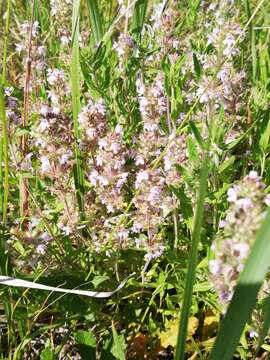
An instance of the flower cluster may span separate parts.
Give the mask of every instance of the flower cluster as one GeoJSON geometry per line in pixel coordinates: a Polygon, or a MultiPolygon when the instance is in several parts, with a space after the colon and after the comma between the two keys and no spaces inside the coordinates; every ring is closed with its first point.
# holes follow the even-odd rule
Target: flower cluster
{"type": "Polygon", "coordinates": [[[48,92],[48,98],[51,102],[53,106],[54,110],[54,112],[59,113],[65,109],[61,109],[61,107],[64,107],[66,102],[65,100],[70,99],[69,94],[70,96],[70,91],[64,71],[61,69],[55,68],[57,69],[49,69],[51,68],[47,69],[47,80],[50,87],[50,89],[48,92]]]}
{"type": "Polygon", "coordinates": [[[51,12],[52,17],[57,30],[56,29],[58,38],[59,37],[60,41],[63,46],[67,46],[70,44],[71,40],[71,34],[70,21],[72,13],[72,0],[50,0],[51,12]]]}
{"type": "Polygon", "coordinates": [[[98,194],[102,204],[106,205],[108,213],[112,213],[118,210],[123,210],[125,204],[122,192],[123,187],[127,181],[128,173],[125,166],[128,154],[126,147],[123,141],[123,130],[119,124],[113,131],[109,131],[104,137],[98,140],[98,148],[92,159],[90,159],[90,163],[91,171],[89,175],[90,182],[94,187],[97,194],[98,194]]]}
{"type": "Polygon", "coordinates": [[[125,16],[128,18],[130,18],[132,15],[132,8],[129,6],[130,4],[129,0],[118,0],[119,11],[120,15],[125,16]]]}
{"type": "Polygon", "coordinates": [[[20,241],[22,248],[27,247],[27,251],[20,251],[20,255],[16,254],[16,258],[14,258],[14,261],[20,270],[27,270],[31,269],[36,268],[45,261],[48,265],[51,261],[50,257],[48,253],[48,248],[52,240],[51,235],[46,231],[41,231],[40,223],[42,222],[40,218],[34,216],[29,223],[29,230],[26,232],[21,231],[16,225],[11,230],[11,237],[8,244],[9,247],[17,243],[20,241]]]}
{"type": "Polygon", "coordinates": [[[48,186],[47,190],[56,197],[63,208],[59,213],[58,228],[66,234],[72,233],[78,224],[78,212],[76,208],[76,201],[75,186],[72,173],[75,162],[73,148],[74,140],[72,119],[70,115],[70,107],[71,99],[68,80],[64,71],[58,68],[52,69],[48,68],[46,73],[48,86],[47,95],[47,102],[37,103],[35,104],[37,115],[37,119],[33,133],[33,138],[28,140],[40,164],[38,171],[40,177],[49,179],[53,182],[53,186],[48,186]]]}
{"type": "Polygon", "coordinates": [[[18,103],[18,99],[12,96],[13,90],[15,90],[11,87],[7,88],[5,88],[5,92],[4,93],[6,101],[6,115],[9,120],[10,127],[13,124],[18,124],[19,122],[18,103]]]}
{"type": "MultiPolygon", "coordinates": [[[[209,134],[209,129],[214,123],[216,127],[222,126],[223,131],[222,142],[227,143],[231,141],[238,135],[243,123],[246,109],[242,107],[246,94],[245,88],[246,82],[246,73],[241,69],[239,69],[240,51],[240,45],[244,38],[244,33],[241,29],[239,21],[238,10],[234,3],[230,1],[216,1],[214,2],[202,2],[199,13],[204,19],[200,35],[208,45],[207,51],[201,49],[200,44],[194,47],[191,52],[188,42],[197,42],[190,34],[181,44],[181,50],[185,51],[186,58],[182,65],[183,77],[183,95],[189,105],[200,104],[201,111],[198,111],[193,118],[198,122],[203,139],[209,134]],[[222,119],[220,119],[221,108],[224,115],[222,119]]],[[[214,147],[211,144],[211,156],[215,159],[215,163],[218,164],[218,160],[222,152],[217,141],[214,147]]]]}
{"type": "Polygon", "coordinates": [[[117,54],[119,59],[119,69],[121,73],[123,72],[126,64],[128,60],[131,56],[135,47],[135,43],[133,39],[128,35],[123,34],[121,33],[118,38],[116,42],[114,43],[113,47],[117,54]]]}
{"type": "Polygon", "coordinates": [[[133,242],[131,236],[131,229],[124,224],[123,219],[122,213],[121,215],[111,216],[110,217],[106,216],[106,218],[103,216],[95,220],[92,226],[91,236],[94,244],[95,251],[99,252],[103,246],[108,247],[108,243],[114,249],[127,249],[131,246],[133,246],[133,242]]]}
{"type": "Polygon", "coordinates": [[[239,273],[243,270],[244,265],[259,229],[265,216],[266,205],[270,205],[270,197],[265,195],[264,190],[265,186],[258,175],[255,171],[252,171],[241,181],[228,190],[228,200],[230,204],[225,220],[221,224],[223,228],[213,243],[211,247],[215,258],[209,262],[211,276],[210,276],[214,289],[218,292],[219,300],[225,309],[232,297],[236,284],[239,273]]]}
{"type": "Polygon", "coordinates": [[[104,104],[101,99],[95,102],[89,98],[86,106],[82,108],[78,118],[80,126],[82,140],[80,146],[88,166],[87,176],[91,185],[91,201],[86,201],[86,214],[94,214],[97,208],[102,215],[98,221],[91,222],[91,233],[97,250],[107,243],[117,244],[122,248],[134,243],[138,246],[145,248],[152,258],[159,255],[163,245],[159,233],[160,227],[172,210],[178,205],[170,192],[168,185],[179,185],[180,177],[174,165],[186,161],[185,137],[172,133],[164,161],[156,169],[152,168],[152,163],[166,146],[166,135],[160,126],[161,117],[166,116],[167,105],[166,98],[164,94],[162,78],[159,74],[152,83],[146,85],[141,81],[137,80],[138,99],[142,120],[142,128],[136,140],[134,137],[131,148],[124,140],[123,126],[118,125],[112,130],[109,125],[104,104]],[[128,215],[130,224],[122,223],[122,214],[125,210],[131,188],[134,193],[131,210],[128,215]],[[142,241],[141,234],[147,234],[146,240],[142,241]],[[128,162],[134,163],[132,171],[128,162]],[[105,204],[106,216],[102,209],[105,204]]]}
{"type": "Polygon", "coordinates": [[[71,147],[74,139],[71,120],[66,111],[65,107],[68,90],[63,71],[56,69],[54,70],[48,69],[48,82],[51,87],[47,94],[51,104],[40,104],[39,113],[40,118],[37,124],[35,137],[33,145],[37,147],[41,164],[40,170],[41,176],[50,176],[56,179],[61,173],[61,180],[59,184],[68,176],[67,170],[72,168],[73,164],[71,147]]]}
{"type": "Polygon", "coordinates": [[[92,152],[97,148],[98,140],[104,136],[107,128],[106,125],[106,118],[105,116],[106,112],[104,103],[102,99],[95,102],[90,98],[86,106],[82,108],[82,109],[78,117],[78,121],[82,132],[81,143],[80,145],[81,149],[86,149],[91,152],[92,152]]]}
{"type": "Polygon", "coordinates": [[[139,78],[137,81],[137,90],[139,97],[138,96],[140,110],[143,121],[144,130],[152,132],[158,130],[158,126],[160,122],[161,117],[166,113],[167,106],[166,105],[166,98],[164,94],[163,85],[163,78],[159,75],[155,80],[151,86],[146,87],[139,78]]]}
{"type": "Polygon", "coordinates": [[[20,30],[19,34],[20,42],[16,44],[16,49],[17,53],[23,57],[24,71],[23,75],[20,79],[20,84],[23,89],[25,85],[25,73],[30,64],[31,67],[29,85],[30,92],[36,93],[44,83],[44,71],[46,67],[45,57],[46,55],[46,50],[45,46],[41,43],[39,35],[39,24],[36,20],[32,25],[32,32],[30,23],[26,22],[20,25],[20,30]],[[29,55],[29,49],[30,51],[30,58],[29,55]]]}
{"type": "Polygon", "coordinates": [[[139,78],[137,81],[137,87],[139,106],[142,119],[143,130],[138,139],[135,159],[135,163],[139,168],[136,178],[135,185],[136,192],[134,200],[134,204],[136,209],[134,217],[134,227],[135,231],[146,230],[151,237],[157,232],[162,216],[162,206],[165,194],[167,194],[165,180],[159,168],[154,170],[151,167],[151,161],[157,158],[165,144],[164,134],[160,131],[160,122],[161,118],[166,112],[166,98],[163,89],[162,78],[157,77],[153,83],[149,86],[145,86],[139,78]]]}
{"type": "Polygon", "coordinates": [[[169,141],[166,152],[163,158],[164,168],[164,172],[167,184],[176,186],[180,183],[181,178],[180,174],[176,167],[178,165],[182,165],[186,163],[187,159],[186,139],[184,135],[177,135],[175,131],[170,134],[169,141]]]}
{"type": "Polygon", "coordinates": [[[161,118],[167,116],[167,100],[164,92],[162,78],[158,75],[152,84],[146,86],[138,78],[137,85],[138,97],[143,129],[138,138],[135,159],[135,163],[138,167],[135,183],[135,194],[133,202],[135,209],[133,217],[133,232],[147,232],[148,239],[146,244],[142,242],[143,246],[149,247],[148,254],[154,257],[158,254],[162,246],[158,234],[160,225],[163,224],[165,219],[178,204],[172,195],[169,190],[168,185],[175,185],[179,184],[180,176],[175,166],[177,164],[182,164],[186,159],[186,152],[185,137],[177,135],[175,131],[171,133],[165,155],[162,163],[158,165],[158,168],[153,168],[153,160],[156,160],[166,146],[168,140],[160,125],[161,118]]]}
{"type": "MultiPolygon", "coordinates": [[[[80,139],[74,137],[69,78],[65,69],[69,54],[72,0],[50,0],[52,26],[55,31],[57,40],[62,44],[57,65],[49,58],[45,64],[45,49],[40,40],[38,23],[33,23],[32,38],[32,65],[31,86],[42,86],[42,97],[37,96],[31,107],[31,123],[33,130],[28,140],[29,152],[21,162],[21,170],[35,172],[44,182],[58,204],[57,227],[65,235],[74,235],[82,226],[78,214],[73,170],[75,163],[74,149],[78,144],[82,158],[83,175],[85,184],[84,194],[86,221],[96,249],[111,242],[122,248],[134,244],[146,248],[150,259],[162,253],[164,244],[161,234],[163,226],[171,215],[176,216],[179,203],[172,191],[181,184],[180,166],[187,163],[188,154],[186,142],[187,134],[178,132],[176,118],[185,116],[191,106],[195,104],[193,117],[200,122],[199,129],[208,130],[205,119],[209,120],[218,115],[222,106],[231,128],[241,111],[241,97],[245,75],[237,69],[238,46],[243,37],[232,1],[203,2],[199,10],[208,21],[202,35],[209,49],[205,52],[191,34],[181,40],[177,34],[177,24],[181,17],[180,4],[176,1],[166,2],[160,1],[152,5],[150,24],[146,24],[142,32],[142,46],[138,47],[128,31],[129,12],[127,8],[131,2],[123,0],[118,1],[120,12],[123,16],[124,28],[112,43],[113,52],[107,51],[106,56],[111,56],[114,64],[116,54],[119,60],[117,69],[110,69],[108,83],[114,93],[118,85],[131,83],[132,111],[117,111],[118,99],[113,102],[112,111],[106,112],[105,100],[97,99],[97,92],[86,82],[82,87],[82,97],[86,102],[78,116],[80,139]],[[125,79],[119,79],[128,68],[127,63],[133,55],[137,56],[134,67],[125,79]],[[193,55],[196,55],[200,74],[196,73],[193,55]],[[161,68],[161,59],[166,59],[166,75],[161,68]],[[172,92],[163,90],[165,81],[172,92]],[[136,71],[142,62],[144,71],[136,71]],[[129,121],[134,112],[137,121],[129,121]],[[128,222],[122,221],[122,217],[128,218],[128,222]],[[174,82],[176,76],[180,84],[174,82]]],[[[25,56],[28,50],[29,24],[24,24],[20,35],[22,40],[16,49],[25,56]]],[[[16,105],[9,94],[8,99],[8,116],[16,121],[16,105]]],[[[95,79],[96,85],[103,79],[99,68],[95,79]]],[[[88,38],[88,32],[81,32],[81,45],[88,38]]],[[[110,99],[106,97],[106,105],[110,106],[110,99]]]]}
{"type": "Polygon", "coordinates": [[[137,193],[134,198],[133,202],[136,209],[134,214],[133,231],[138,232],[147,230],[150,245],[154,237],[157,234],[159,226],[170,211],[172,204],[172,199],[166,187],[165,179],[160,169],[147,169],[138,172],[136,177],[135,186],[137,193]]]}
{"type": "Polygon", "coordinates": [[[199,55],[204,74],[198,85],[197,94],[200,98],[201,103],[212,103],[217,109],[222,104],[228,115],[234,114],[238,112],[241,106],[241,96],[243,93],[243,82],[245,78],[245,74],[243,70],[239,71],[235,69],[234,62],[235,58],[240,55],[239,44],[244,38],[244,34],[238,22],[237,12],[234,6],[227,2],[223,2],[218,3],[212,3],[208,8],[207,12],[211,21],[205,25],[205,31],[207,39],[207,44],[212,46],[213,50],[209,53],[199,55]]]}
{"type": "Polygon", "coordinates": [[[172,1],[169,8],[164,1],[158,3],[153,5],[153,8],[151,18],[152,27],[154,32],[155,40],[160,49],[160,51],[154,56],[150,57],[149,61],[160,61],[164,55],[168,55],[169,59],[173,64],[178,58],[179,54],[180,42],[177,36],[174,35],[174,31],[177,20],[179,16],[179,11],[177,7],[177,1],[172,1]]]}

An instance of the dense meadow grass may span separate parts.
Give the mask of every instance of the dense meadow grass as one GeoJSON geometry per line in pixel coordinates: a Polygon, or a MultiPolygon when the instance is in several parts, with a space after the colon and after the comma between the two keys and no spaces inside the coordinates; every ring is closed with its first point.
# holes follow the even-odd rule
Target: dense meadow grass
{"type": "Polygon", "coordinates": [[[96,359],[111,360],[205,359],[216,360],[247,359],[267,359],[270,352],[270,210],[270,41],[270,2],[260,0],[0,0],[0,115],[1,123],[0,158],[0,359],[96,359]]]}

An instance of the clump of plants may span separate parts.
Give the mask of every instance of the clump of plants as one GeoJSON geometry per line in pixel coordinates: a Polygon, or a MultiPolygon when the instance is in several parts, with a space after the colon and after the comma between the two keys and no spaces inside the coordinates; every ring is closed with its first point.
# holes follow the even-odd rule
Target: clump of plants
{"type": "Polygon", "coordinates": [[[0,143],[1,286],[0,352],[3,359],[211,359],[233,359],[264,358],[270,349],[268,331],[270,326],[268,258],[270,254],[269,235],[269,123],[269,6],[267,2],[232,1],[120,0],[116,1],[76,0],[25,1],[7,0],[1,6],[0,38],[1,74],[0,99],[1,136],[0,143]]]}

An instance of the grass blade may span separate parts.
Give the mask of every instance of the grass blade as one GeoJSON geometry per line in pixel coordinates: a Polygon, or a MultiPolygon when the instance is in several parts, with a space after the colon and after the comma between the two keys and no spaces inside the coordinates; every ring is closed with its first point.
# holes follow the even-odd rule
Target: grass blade
{"type": "Polygon", "coordinates": [[[0,113],[2,125],[2,130],[3,132],[1,144],[2,145],[1,152],[1,158],[3,158],[4,162],[4,172],[2,182],[3,180],[3,184],[2,191],[3,189],[2,204],[2,209],[1,207],[2,213],[2,224],[3,228],[5,227],[7,220],[7,206],[8,202],[9,182],[8,176],[9,172],[9,168],[8,149],[8,143],[7,124],[5,104],[4,93],[4,88],[2,84],[0,86],[0,113]]]}
{"type": "Polygon", "coordinates": [[[102,38],[103,34],[102,20],[100,12],[98,5],[97,0],[87,0],[88,7],[89,13],[90,22],[93,33],[94,41],[95,45],[99,43],[99,42],[102,38]]]}
{"type": "MultiPolygon", "coordinates": [[[[1,202],[2,222],[3,228],[5,227],[7,219],[7,207],[8,203],[9,183],[9,177],[8,179],[9,171],[8,143],[8,131],[7,124],[5,103],[4,94],[4,88],[6,83],[7,61],[7,50],[10,21],[11,4],[11,0],[8,0],[7,5],[7,11],[5,29],[4,42],[3,55],[2,72],[0,88],[0,112],[2,127],[2,135],[0,153],[1,151],[0,158],[4,160],[4,174],[1,169],[1,202]],[[3,174],[5,178],[2,178],[3,174]]],[[[2,168],[2,161],[1,166],[2,168]]]]}
{"type": "Polygon", "coordinates": [[[259,335],[259,338],[257,347],[254,355],[254,359],[257,357],[261,347],[263,345],[265,337],[266,337],[270,327],[270,296],[268,296],[263,305],[263,313],[264,319],[263,326],[259,335]]]}
{"type": "Polygon", "coordinates": [[[78,146],[78,141],[80,137],[78,123],[78,117],[80,110],[80,91],[79,76],[80,72],[79,55],[79,18],[80,0],[73,0],[72,23],[72,48],[71,71],[72,99],[73,117],[73,124],[75,139],[76,139],[75,146],[76,163],[74,171],[74,178],[76,190],[77,198],[81,221],[85,220],[84,211],[84,182],[82,164],[82,158],[80,150],[78,146]]]}
{"type": "Polygon", "coordinates": [[[258,234],[257,238],[249,256],[245,267],[239,278],[239,280],[233,297],[229,305],[226,315],[222,322],[220,330],[212,351],[208,360],[231,360],[246,323],[250,318],[253,309],[256,303],[258,292],[262,284],[268,269],[270,262],[270,244],[269,240],[270,236],[270,209],[269,209],[265,220],[258,234]]]}
{"type": "MultiPolygon", "coordinates": [[[[256,47],[256,33],[254,30],[253,26],[253,22],[250,22],[249,27],[249,33],[251,50],[252,58],[252,79],[254,83],[256,80],[257,75],[258,71],[258,63],[256,47]]],[[[251,15],[250,5],[248,0],[244,0],[246,1],[244,2],[246,14],[248,19],[252,16],[251,15]]]]}
{"type": "Polygon", "coordinates": [[[135,4],[133,20],[133,25],[132,32],[136,41],[140,41],[140,37],[143,25],[145,18],[148,2],[148,0],[138,0],[136,4],[135,4]]]}
{"type": "Polygon", "coordinates": [[[193,286],[195,278],[198,254],[198,247],[200,239],[201,228],[203,215],[205,194],[206,194],[207,183],[208,173],[208,158],[206,155],[202,169],[201,173],[199,191],[198,199],[195,214],[193,226],[191,248],[189,254],[187,275],[186,279],[184,296],[180,318],[180,324],[179,328],[175,359],[178,360],[183,360],[185,355],[185,348],[187,332],[188,322],[190,311],[193,290],[193,286]]]}
{"type": "MultiPolygon", "coordinates": [[[[6,275],[9,264],[9,257],[5,250],[6,239],[5,232],[7,221],[7,214],[9,190],[9,159],[8,148],[9,144],[8,133],[8,127],[5,102],[4,91],[6,85],[7,67],[7,57],[8,39],[10,28],[11,0],[7,0],[7,6],[4,38],[3,45],[3,49],[2,70],[0,86],[0,114],[2,130],[2,134],[0,144],[0,160],[1,158],[0,167],[1,168],[0,175],[0,190],[1,194],[0,199],[0,209],[2,216],[2,230],[0,234],[0,266],[1,274],[6,275]],[[4,163],[4,172],[2,169],[2,163],[4,163]]],[[[7,321],[8,334],[7,345],[9,348],[14,333],[15,335],[14,326],[12,322],[12,301],[8,292],[3,292],[2,297],[4,310],[7,321]]]]}
{"type": "MultiPolygon", "coordinates": [[[[29,117],[30,90],[30,83],[32,67],[32,51],[33,29],[33,25],[35,17],[36,0],[33,0],[32,5],[30,26],[28,36],[28,46],[27,53],[28,51],[26,66],[25,70],[24,89],[24,102],[23,107],[22,126],[26,127],[28,123],[29,117]]],[[[21,173],[20,180],[20,213],[22,220],[22,224],[26,229],[28,225],[27,221],[25,222],[27,216],[29,212],[29,195],[27,190],[28,182],[28,178],[21,173]]],[[[27,155],[28,149],[28,136],[25,134],[23,134],[21,140],[21,146],[23,158],[27,155]]]]}

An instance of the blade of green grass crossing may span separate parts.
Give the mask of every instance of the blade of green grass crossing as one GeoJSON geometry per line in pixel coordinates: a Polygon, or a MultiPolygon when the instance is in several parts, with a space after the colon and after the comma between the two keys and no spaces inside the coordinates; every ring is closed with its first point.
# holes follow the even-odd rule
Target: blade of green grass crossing
{"type": "Polygon", "coordinates": [[[200,182],[199,191],[195,214],[193,226],[191,247],[190,249],[188,261],[188,269],[186,279],[185,287],[184,296],[180,318],[180,324],[179,328],[177,345],[176,350],[175,360],[183,360],[185,355],[185,348],[187,332],[188,322],[190,311],[193,290],[193,286],[195,278],[198,254],[198,247],[200,239],[202,220],[203,217],[204,203],[207,185],[208,171],[208,158],[206,155],[203,165],[200,178],[200,182]]]}
{"type": "Polygon", "coordinates": [[[260,333],[259,336],[258,344],[253,358],[256,359],[260,350],[260,348],[263,344],[265,337],[266,337],[270,327],[270,296],[268,296],[263,305],[263,318],[264,316],[263,328],[262,328],[260,333]]]}
{"type": "Polygon", "coordinates": [[[0,88],[0,113],[2,125],[3,134],[2,137],[1,146],[2,144],[1,153],[1,158],[3,158],[4,162],[4,172],[2,182],[3,180],[2,192],[3,190],[2,203],[2,224],[3,228],[5,227],[7,219],[7,206],[8,200],[9,184],[8,175],[9,171],[8,148],[8,141],[7,126],[6,111],[5,106],[4,91],[4,87],[1,83],[0,88]]]}
{"type": "Polygon", "coordinates": [[[269,209],[265,220],[259,232],[244,269],[239,278],[234,295],[230,303],[226,314],[223,320],[216,340],[212,351],[208,360],[232,360],[234,352],[246,324],[249,320],[253,309],[256,303],[258,292],[262,284],[270,264],[270,209],[269,209]]]}
{"type": "MultiPolygon", "coordinates": [[[[249,34],[251,47],[252,61],[252,78],[253,82],[255,82],[257,74],[257,69],[258,65],[256,49],[256,34],[253,28],[253,22],[251,21],[249,25],[249,34]]],[[[250,4],[249,0],[245,0],[244,2],[245,10],[248,20],[251,17],[250,4]]]]}
{"type": "MultiPolygon", "coordinates": [[[[2,167],[3,161],[3,138],[1,135],[0,142],[0,165],[1,163],[0,170],[0,215],[2,220],[3,212],[3,195],[4,191],[3,186],[3,165],[2,167]]],[[[0,108],[0,112],[1,114],[1,109],[0,108]]],[[[1,122],[2,122],[2,118],[1,118],[1,122]]],[[[2,89],[0,90],[1,92],[2,90],[2,89]]],[[[0,114],[0,118],[1,116],[0,114]]]]}
{"type": "Polygon", "coordinates": [[[103,33],[102,20],[97,0],[87,0],[88,7],[89,13],[90,22],[93,33],[94,41],[95,44],[100,43],[98,42],[102,39],[103,33]]]}
{"type": "MultiPolygon", "coordinates": [[[[3,57],[2,68],[2,72],[0,88],[0,112],[2,127],[2,135],[0,153],[1,151],[0,158],[4,160],[4,173],[1,169],[1,201],[2,223],[4,229],[7,219],[8,191],[9,193],[9,177],[8,179],[9,171],[8,143],[8,134],[6,114],[4,94],[4,88],[6,83],[7,61],[7,50],[10,21],[11,4],[11,0],[7,1],[7,10],[4,39],[3,57]]],[[[2,161],[1,166],[2,168],[2,161]]]]}
{"type": "Polygon", "coordinates": [[[41,26],[40,15],[39,9],[39,5],[37,0],[35,0],[34,3],[34,19],[38,21],[39,22],[39,26],[41,26]]]}
{"type": "Polygon", "coordinates": [[[141,32],[145,18],[147,8],[148,0],[138,0],[136,4],[135,5],[133,19],[133,23],[132,32],[136,41],[140,41],[140,38],[141,32]]]}
{"type": "Polygon", "coordinates": [[[81,221],[85,220],[84,211],[84,183],[82,163],[82,158],[80,150],[78,146],[78,141],[80,137],[78,123],[78,117],[80,110],[80,91],[79,76],[80,72],[79,55],[79,20],[80,0],[73,0],[72,23],[72,47],[71,70],[71,75],[72,97],[73,119],[73,123],[75,139],[75,147],[76,163],[74,171],[74,177],[77,196],[78,205],[80,214],[81,221]]]}
{"type": "MultiPolygon", "coordinates": [[[[9,189],[9,166],[8,143],[8,127],[6,115],[6,111],[4,93],[6,83],[7,65],[7,60],[8,40],[10,24],[11,4],[11,0],[7,0],[7,6],[4,38],[3,45],[2,72],[0,86],[0,114],[2,130],[2,134],[0,144],[0,157],[1,161],[0,163],[1,171],[0,173],[1,177],[0,181],[1,195],[0,203],[2,216],[2,228],[0,234],[0,268],[1,274],[6,275],[9,264],[9,259],[8,255],[5,251],[5,246],[6,240],[5,235],[5,231],[7,219],[7,212],[9,189]],[[2,160],[4,164],[4,172],[2,169],[2,160]]],[[[8,333],[7,342],[7,347],[9,347],[11,340],[14,336],[15,333],[14,328],[14,324],[12,321],[12,303],[9,292],[5,291],[2,295],[2,300],[6,318],[7,320],[8,333]]]]}

